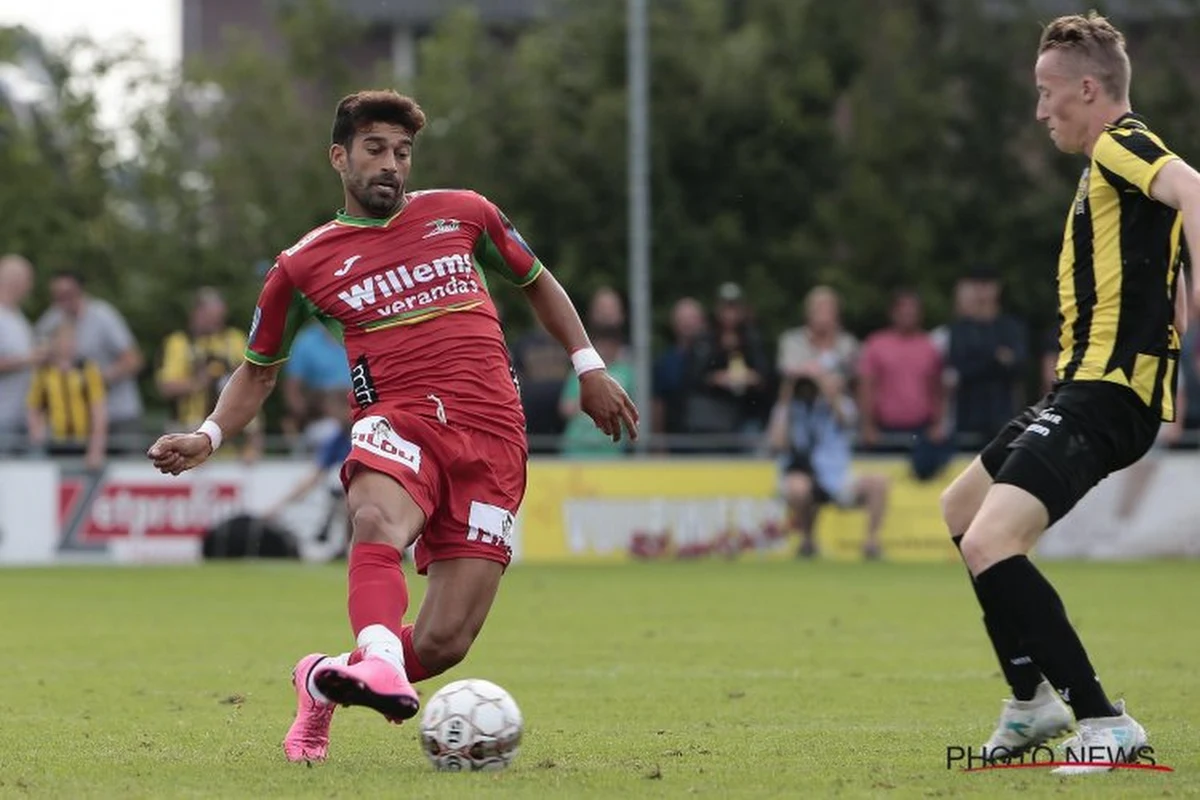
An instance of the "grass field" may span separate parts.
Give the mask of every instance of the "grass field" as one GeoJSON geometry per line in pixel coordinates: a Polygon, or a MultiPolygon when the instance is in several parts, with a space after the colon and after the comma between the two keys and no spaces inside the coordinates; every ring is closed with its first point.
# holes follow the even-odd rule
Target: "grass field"
{"type": "MultiPolygon", "coordinates": [[[[1166,796],[1200,795],[1200,688],[1194,671],[1200,636],[1192,622],[1200,603],[1200,563],[1049,564],[1045,570],[1057,583],[1113,695],[1128,695],[1131,710],[1147,727],[1159,761],[1175,767],[1175,773],[1124,772],[1067,779],[1037,769],[968,774],[945,769],[945,747],[982,742],[1005,695],[962,570],[952,565],[713,563],[511,569],[490,623],[467,662],[422,691],[459,677],[488,677],[512,691],[526,716],[526,741],[517,763],[505,773],[456,775],[432,773],[417,746],[415,726],[392,727],[366,709],[342,709],[335,718],[330,762],[312,767],[285,763],[279,744],[294,709],[287,673],[298,656],[315,649],[344,650],[348,640],[342,568],[257,564],[196,568],[6,570],[0,578],[1,654],[9,672],[0,696],[0,796],[105,797],[821,797],[1166,796]]],[[[424,580],[410,580],[418,597],[424,580]]]]}

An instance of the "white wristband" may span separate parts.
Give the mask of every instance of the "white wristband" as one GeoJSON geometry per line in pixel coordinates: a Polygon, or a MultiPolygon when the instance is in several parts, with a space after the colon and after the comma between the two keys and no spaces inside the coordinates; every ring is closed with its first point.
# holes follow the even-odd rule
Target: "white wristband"
{"type": "Polygon", "coordinates": [[[577,376],[581,376],[588,372],[605,369],[606,365],[602,358],[594,348],[591,347],[578,350],[571,354],[571,359],[577,376]]]}
{"type": "Polygon", "coordinates": [[[206,419],[196,431],[196,433],[206,435],[210,440],[213,453],[220,447],[223,440],[223,433],[221,428],[212,419],[206,419]]]}

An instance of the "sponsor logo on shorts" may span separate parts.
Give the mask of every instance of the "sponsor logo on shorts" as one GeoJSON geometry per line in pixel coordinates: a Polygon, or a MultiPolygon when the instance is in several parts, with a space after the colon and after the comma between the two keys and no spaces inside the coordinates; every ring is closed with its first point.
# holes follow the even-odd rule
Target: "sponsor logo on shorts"
{"type": "Polygon", "coordinates": [[[351,433],[352,446],[405,466],[419,474],[421,463],[421,450],[419,446],[399,436],[391,426],[387,419],[381,416],[369,416],[360,420],[353,425],[351,433]]]}
{"type": "Polygon", "coordinates": [[[467,541],[494,545],[508,553],[512,552],[512,534],[515,523],[515,515],[512,511],[490,504],[472,500],[469,513],[467,541]]]}
{"type": "Polygon", "coordinates": [[[1029,425],[1027,429],[1028,431],[1045,437],[1050,435],[1052,429],[1048,426],[1057,426],[1061,424],[1063,417],[1051,408],[1040,413],[1035,422],[1029,425]]]}

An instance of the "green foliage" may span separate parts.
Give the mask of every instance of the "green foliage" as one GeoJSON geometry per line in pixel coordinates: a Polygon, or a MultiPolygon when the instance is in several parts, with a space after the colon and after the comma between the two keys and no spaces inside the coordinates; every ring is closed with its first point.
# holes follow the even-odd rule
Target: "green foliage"
{"type": "MultiPolygon", "coordinates": [[[[1054,263],[1063,214],[1080,162],[1057,155],[1034,119],[1031,65],[1040,16],[1019,3],[998,15],[992,2],[819,0],[676,1],[650,4],[654,311],[661,326],[674,299],[691,293],[706,301],[724,279],[746,283],[768,334],[797,323],[802,294],[819,282],[843,291],[848,322],[861,333],[882,324],[890,290],[904,283],[923,290],[933,323],[947,317],[954,277],[979,263],[1001,269],[1008,278],[1010,306],[1040,329],[1054,318],[1054,263]]],[[[251,36],[231,37],[217,57],[167,76],[154,71],[135,50],[104,53],[84,42],[49,58],[56,102],[31,124],[0,107],[0,243],[29,255],[43,271],[70,266],[92,275],[97,293],[117,298],[149,351],[178,324],[192,288],[209,283],[226,289],[238,317],[247,317],[260,280],[257,267],[330,215],[339,203],[339,185],[326,160],[330,110],[340,95],[381,76],[352,57],[363,30],[328,0],[282,4],[283,55],[272,56],[251,36]],[[95,80],[117,68],[135,90],[165,98],[129,120],[127,150],[97,123],[95,80]]],[[[467,7],[449,12],[420,44],[418,76],[409,86],[431,118],[420,140],[414,185],[473,187],[499,203],[578,298],[603,284],[625,285],[627,256],[625,4],[561,0],[544,20],[520,30],[491,30],[467,7]]],[[[1185,156],[1200,121],[1190,52],[1179,43],[1200,32],[1200,13],[1127,24],[1136,69],[1135,102],[1185,156]]],[[[0,30],[0,59],[16,59],[24,34],[0,30]]],[[[523,303],[502,295],[508,320],[517,329],[531,322],[523,303]]]]}

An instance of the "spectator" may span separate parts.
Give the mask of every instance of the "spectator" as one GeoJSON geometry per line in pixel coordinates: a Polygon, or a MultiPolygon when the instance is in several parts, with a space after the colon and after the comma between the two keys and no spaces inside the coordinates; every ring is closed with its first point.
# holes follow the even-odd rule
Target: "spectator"
{"type": "Polygon", "coordinates": [[[36,370],[28,395],[28,421],[30,441],[33,448],[54,454],[71,455],[84,454],[88,469],[97,469],[103,464],[108,433],[106,390],[101,371],[97,363],[80,355],[75,324],[69,320],[63,320],[51,335],[47,363],[36,370]]]}
{"type": "MultiPolygon", "coordinates": [[[[618,456],[625,452],[629,444],[627,438],[616,444],[595,426],[594,422],[580,408],[580,381],[572,371],[563,385],[560,403],[560,412],[566,423],[562,439],[562,452],[565,456],[577,458],[602,458],[618,456]]],[[[608,327],[595,329],[590,333],[594,347],[607,364],[609,374],[630,394],[635,393],[633,366],[622,356],[624,341],[620,329],[608,327]]]]}
{"type": "Polygon", "coordinates": [[[38,337],[45,340],[64,322],[72,322],[80,358],[95,363],[102,375],[106,391],[110,451],[127,451],[141,447],[142,421],[142,403],[136,377],[144,365],[143,356],[124,318],[112,305],[85,292],[83,278],[76,273],[64,271],[54,274],[50,284],[52,306],[40,319],[35,328],[38,337]]]}
{"type": "MultiPolygon", "coordinates": [[[[172,404],[172,428],[195,429],[211,414],[222,389],[244,357],[247,337],[243,331],[227,325],[227,307],[220,293],[211,287],[205,287],[197,291],[193,301],[187,329],[171,333],[164,339],[157,378],[157,386],[162,397],[172,404]]],[[[262,444],[261,426],[255,423],[249,428],[243,457],[251,461],[261,453],[262,444]]]]}
{"type": "Polygon", "coordinates": [[[324,397],[331,392],[349,392],[351,383],[345,348],[324,325],[314,322],[299,332],[295,340],[290,357],[284,368],[284,394],[287,411],[283,426],[285,434],[299,438],[305,449],[314,450],[339,428],[337,420],[325,416],[324,397]]]}
{"type": "Polygon", "coordinates": [[[811,372],[814,363],[824,372],[837,373],[847,388],[854,379],[859,347],[857,340],[842,329],[840,317],[840,301],[835,291],[827,286],[817,286],[809,292],[805,300],[806,325],[785,331],[778,340],[777,367],[782,376],[795,376],[802,372],[811,372]]]}
{"type": "Polygon", "coordinates": [[[27,260],[17,255],[8,255],[0,258],[0,453],[15,451],[23,441],[26,425],[26,399],[29,393],[34,368],[40,361],[43,354],[35,345],[33,330],[20,308],[33,286],[33,269],[27,260]]]}
{"type": "Polygon", "coordinates": [[[1200,429],[1200,306],[1192,306],[1190,315],[1191,319],[1186,331],[1182,337],[1179,367],[1180,394],[1185,396],[1185,402],[1177,401],[1176,414],[1183,419],[1184,428],[1189,431],[1200,429]]]}
{"type": "Polygon", "coordinates": [[[1058,327],[1054,329],[1047,331],[1042,340],[1040,367],[1040,374],[1041,394],[1045,395],[1050,391],[1057,379],[1057,364],[1060,352],[1058,327]]]}
{"type": "Polygon", "coordinates": [[[687,396],[691,389],[689,378],[689,365],[696,342],[704,335],[706,327],[705,313],[702,305],[695,298],[685,297],[676,302],[673,308],[671,320],[673,339],[672,345],[657,358],[653,366],[653,386],[654,390],[653,427],[654,432],[673,436],[685,433],[684,418],[687,396]]]}
{"type": "MultiPolygon", "coordinates": [[[[339,517],[344,519],[346,514],[345,494],[340,477],[340,468],[351,450],[351,410],[349,401],[344,392],[332,392],[325,396],[323,402],[323,416],[328,419],[336,420],[338,425],[320,445],[317,449],[312,469],[283,497],[274,503],[263,515],[268,520],[279,521],[293,504],[303,500],[308,494],[323,484],[330,497],[331,502],[330,509],[313,541],[324,545],[328,543],[339,517]]],[[[344,555],[346,542],[336,543],[333,555],[344,555]]]]}
{"type": "Polygon", "coordinates": [[[517,374],[530,442],[531,452],[556,452],[558,448],[556,438],[563,432],[563,420],[558,411],[563,385],[572,371],[571,361],[561,344],[536,323],[533,328],[517,339],[512,348],[513,364],[517,374]]]}
{"type": "Polygon", "coordinates": [[[698,340],[693,350],[689,378],[691,389],[685,397],[684,423],[689,434],[720,436],[725,440],[723,444],[703,449],[732,452],[746,450],[746,441],[760,438],[767,409],[769,365],[761,340],[753,324],[740,287],[733,283],[725,283],[719,288],[712,329],[698,340]]]}
{"type": "Polygon", "coordinates": [[[879,446],[881,434],[903,438],[903,450],[910,450],[913,473],[918,480],[928,480],[942,470],[952,454],[952,447],[947,447],[948,435],[945,425],[945,404],[942,359],[931,337],[921,329],[922,313],[920,297],[910,289],[896,293],[891,310],[891,327],[873,334],[864,344],[859,363],[858,405],[862,416],[862,442],[868,446],[879,446]]]}
{"type": "Polygon", "coordinates": [[[972,437],[980,447],[992,439],[1007,422],[1016,415],[1019,405],[1019,380],[1028,358],[1026,334],[1021,324],[1001,311],[1001,289],[999,279],[991,273],[981,271],[962,279],[969,284],[969,302],[964,314],[952,322],[950,333],[950,363],[956,375],[956,421],[958,432],[972,437]]]}
{"type": "Polygon", "coordinates": [[[780,455],[780,491],[801,534],[799,557],[811,557],[817,554],[814,526],[818,507],[831,502],[842,508],[865,508],[868,514],[863,552],[865,559],[875,559],[881,556],[880,531],[888,500],[889,484],[886,476],[871,474],[855,476],[852,471],[852,432],[855,426],[855,409],[837,372],[822,367],[814,360],[805,367],[796,368],[782,380],[778,400],[771,414],[768,439],[772,451],[780,455]]]}
{"type": "Polygon", "coordinates": [[[594,292],[590,300],[587,318],[587,324],[589,328],[603,328],[614,329],[624,332],[626,322],[625,305],[620,294],[614,289],[610,287],[601,287],[594,292]]]}

